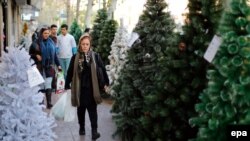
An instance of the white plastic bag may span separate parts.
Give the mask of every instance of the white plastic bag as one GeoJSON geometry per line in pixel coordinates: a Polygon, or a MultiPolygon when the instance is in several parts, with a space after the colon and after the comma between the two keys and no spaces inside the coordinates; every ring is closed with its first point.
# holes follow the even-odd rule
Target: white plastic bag
{"type": "Polygon", "coordinates": [[[52,115],[58,120],[62,119],[66,122],[74,121],[76,117],[76,111],[77,113],[76,107],[73,107],[71,101],[71,94],[69,90],[68,92],[66,92],[62,93],[60,98],[59,99],[52,108],[51,111],[51,115],[52,115]]]}
{"type": "Polygon", "coordinates": [[[64,93],[63,93],[59,99],[52,108],[51,110],[51,114],[55,117],[55,119],[59,120],[57,119],[64,119],[65,112],[65,108],[67,101],[68,95],[67,97],[67,92],[66,92],[64,93]]]}
{"type": "Polygon", "coordinates": [[[68,93],[67,95],[67,99],[65,107],[64,121],[67,122],[74,121],[76,117],[76,107],[73,107],[71,101],[71,93],[68,93]]]}

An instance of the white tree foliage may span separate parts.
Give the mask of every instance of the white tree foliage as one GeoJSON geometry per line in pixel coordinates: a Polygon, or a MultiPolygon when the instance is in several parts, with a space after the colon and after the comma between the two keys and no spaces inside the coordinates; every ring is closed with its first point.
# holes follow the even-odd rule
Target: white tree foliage
{"type": "Polygon", "coordinates": [[[107,65],[106,67],[107,71],[110,81],[111,86],[110,93],[112,96],[114,93],[114,92],[111,87],[117,83],[116,80],[118,79],[120,70],[122,69],[126,61],[127,51],[129,49],[128,46],[129,34],[126,28],[121,24],[116,33],[113,41],[111,47],[110,56],[109,54],[110,65],[107,65]]]}
{"type": "Polygon", "coordinates": [[[8,47],[8,53],[2,52],[2,56],[0,66],[0,130],[0,140],[5,141],[53,141],[56,136],[52,129],[52,128],[56,126],[54,118],[49,116],[46,112],[43,111],[44,105],[38,104],[41,103],[43,98],[43,94],[37,92],[40,88],[37,86],[31,88],[29,85],[28,78],[27,70],[32,67],[33,62],[27,52],[23,49],[12,47],[8,47]]]}

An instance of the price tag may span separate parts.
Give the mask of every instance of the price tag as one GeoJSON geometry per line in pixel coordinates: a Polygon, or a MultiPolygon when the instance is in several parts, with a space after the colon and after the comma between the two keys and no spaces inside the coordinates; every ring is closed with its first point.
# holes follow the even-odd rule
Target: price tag
{"type": "Polygon", "coordinates": [[[204,55],[204,57],[207,61],[211,63],[215,56],[222,42],[222,38],[216,35],[215,35],[212,40],[204,55]]]}
{"type": "Polygon", "coordinates": [[[131,35],[128,45],[128,47],[131,47],[135,41],[139,38],[139,34],[134,32],[131,34],[131,35]]]}
{"type": "Polygon", "coordinates": [[[36,67],[37,66],[34,66],[32,67],[27,70],[28,78],[29,83],[30,87],[33,87],[38,85],[45,82],[44,81],[44,80],[42,76],[36,67]]]}

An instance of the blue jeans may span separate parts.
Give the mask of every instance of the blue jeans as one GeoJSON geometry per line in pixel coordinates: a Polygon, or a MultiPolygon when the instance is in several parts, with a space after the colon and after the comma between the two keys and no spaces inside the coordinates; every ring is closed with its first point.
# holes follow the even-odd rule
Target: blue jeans
{"type": "Polygon", "coordinates": [[[63,71],[64,75],[64,79],[66,80],[66,77],[67,73],[71,58],[59,58],[59,61],[63,71]]]}

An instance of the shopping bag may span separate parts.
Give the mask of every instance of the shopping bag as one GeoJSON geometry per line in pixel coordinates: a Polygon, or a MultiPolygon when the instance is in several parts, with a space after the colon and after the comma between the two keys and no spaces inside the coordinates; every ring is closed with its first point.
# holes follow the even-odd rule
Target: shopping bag
{"type": "Polygon", "coordinates": [[[64,92],[64,87],[65,83],[63,71],[61,71],[57,73],[57,81],[56,90],[56,94],[60,94],[64,92]]]}
{"type": "Polygon", "coordinates": [[[69,92],[68,91],[66,103],[65,107],[64,120],[66,122],[74,121],[76,117],[76,111],[77,113],[76,107],[73,107],[71,101],[71,93],[69,92]]]}
{"type": "Polygon", "coordinates": [[[59,99],[52,108],[51,111],[51,113],[49,113],[55,117],[55,119],[59,120],[60,119],[64,119],[65,112],[65,108],[67,101],[68,95],[67,97],[67,92],[63,93],[59,99]]]}

